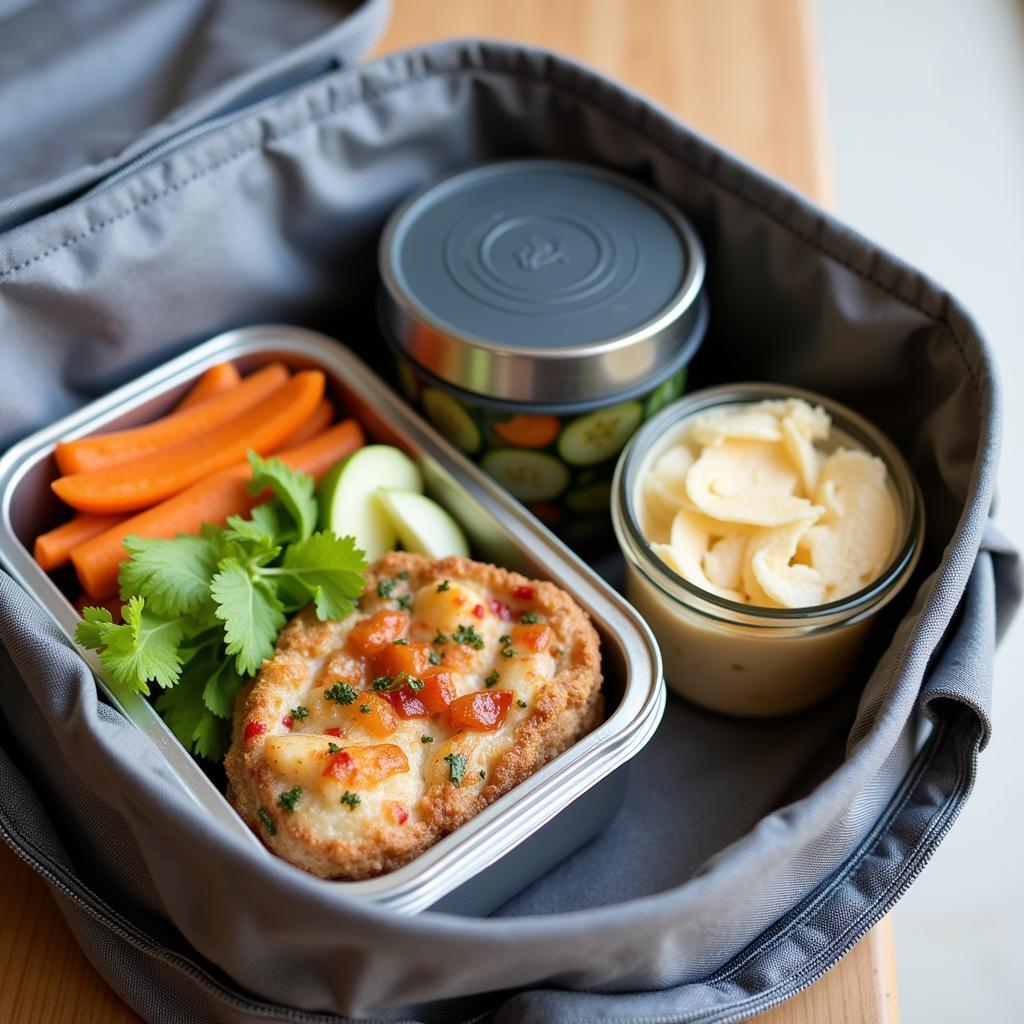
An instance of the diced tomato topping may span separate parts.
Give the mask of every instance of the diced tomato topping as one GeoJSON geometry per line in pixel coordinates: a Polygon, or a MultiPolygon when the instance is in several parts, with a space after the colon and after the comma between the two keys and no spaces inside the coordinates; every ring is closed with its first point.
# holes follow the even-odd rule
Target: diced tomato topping
{"type": "Polygon", "coordinates": [[[349,633],[348,645],[355,653],[366,656],[376,652],[403,636],[407,629],[410,617],[402,612],[385,610],[377,613],[371,617],[356,624],[349,633]]]}
{"type": "Polygon", "coordinates": [[[396,825],[403,825],[408,820],[409,814],[405,807],[401,804],[395,801],[389,801],[387,805],[388,813],[396,825]]]}
{"type": "Polygon", "coordinates": [[[534,587],[527,585],[521,585],[515,587],[512,592],[514,597],[520,600],[532,600],[535,594],[534,587]]]}
{"type": "Polygon", "coordinates": [[[426,705],[419,695],[407,689],[389,692],[385,695],[397,715],[403,719],[427,717],[430,713],[426,705]]]}
{"type": "Polygon", "coordinates": [[[362,728],[376,738],[384,738],[395,732],[399,725],[398,717],[392,705],[386,697],[373,692],[361,692],[356,701],[339,709],[347,724],[362,728]],[[362,711],[366,707],[369,711],[362,711]]]}
{"type": "Polygon", "coordinates": [[[542,623],[534,624],[519,624],[514,627],[511,633],[513,646],[535,652],[542,652],[550,646],[554,637],[552,630],[546,625],[542,623]]]}
{"type": "Polygon", "coordinates": [[[372,658],[373,676],[387,676],[393,678],[404,672],[419,679],[430,666],[429,657],[433,649],[429,643],[419,643],[397,644],[392,643],[380,649],[372,658]]]}
{"type": "Polygon", "coordinates": [[[331,736],[337,737],[341,737],[341,731],[340,727],[329,727],[324,730],[324,734],[331,736]]]}
{"type": "Polygon", "coordinates": [[[481,731],[492,731],[500,728],[506,718],[513,699],[513,691],[503,690],[491,690],[464,695],[454,700],[449,709],[449,718],[451,726],[455,729],[471,729],[481,731]]]}
{"type": "Polygon", "coordinates": [[[485,614],[485,610],[483,604],[476,604],[472,610],[473,615],[479,619],[483,618],[485,614]]]}
{"type": "Polygon", "coordinates": [[[294,724],[294,720],[291,714],[286,714],[282,720],[282,724],[286,727],[284,728],[291,730],[294,724]]]}
{"type": "Polygon", "coordinates": [[[343,750],[338,753],[333,755],[323,774],[337,775],[340,772],[350,770],[354,762],[351,755],[347,750],[343,750]]]}
{"type": "Polygon", "coordinates": [[[244,732],[244,740],[248,741],[257,736],[267,733],[267,725],[263,722],[254,720],[250,720],[246,724],[244,732]]]}
{"type": "Polygon", "coordinates": [[[384,743],[368,745],[352,745],[336,754],[331,755],[323,772],[323,776],[348,786],[359,787],[372,786],[395,774],[409,771],[408,759],[402,749],[394,744],[384,743]]]}
{"type": "Polygon", "coordinates": [[[456,697],[456,690],[451,678],[451,674],[446,671],[434,671],[423,678],[424,687],[416,694],[431,714],[444,712],[456,697]]]}
{"type": "Polygon", "coordinates": [[[512,615],[511,609],[505,604],[495,598],[491,598],[488,602],[489,609],[503,621],[511,621],[512,615]]]}

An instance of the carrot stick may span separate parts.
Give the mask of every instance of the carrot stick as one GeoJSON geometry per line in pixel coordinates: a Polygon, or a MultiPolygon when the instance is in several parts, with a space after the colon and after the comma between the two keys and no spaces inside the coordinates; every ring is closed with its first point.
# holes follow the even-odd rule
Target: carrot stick
{"type": "Polygon", "coordinates": [[[216,430],[259,404],[288,379],[288,371],[281,363],[273,363],[252,374],[231,390],[217,397],[208,399],[182,412],[177,412],[137,428],[86,437],[58,444],[54,453],[61,473],[67,475],[99,471],[140,458],[151,459],[155,453],[193,439],[200,440],[205,448],[207,438],[216,430]]]}
{"type": "Polygon", "coordinates": [[[34,544],[34,558],[45,571],[52,571],[68,562],[71,550],[78,545],[96,535],[112,527],[119,522],[121,517],[76,514],[70,520],[55,528],[36,537],[34,544]]]}
{"type": "MultiPolygon", "coordinates": [[[[257,504],[267,500],[267,493],[252,496],[245,487],[252,475],[248,463],[239,463],[208,477],[161,503],[125,520],[79,545],[71,552],[71,559],[83,588],[92,599],[101,599],[116,593],[119,564],[127,556],[123,546],[124,538],[132,534],[149,538],[172,538],[183,533],[197,533],[204,523],[223,525],[230,515],[245,515],[257,504]]],[[[363,430],[355,420],[345,420],[301,445],[287,449],[275,456],[318,480],[344,456],[361,447],[364,442],[363,430]]]]}
{"type": "MultiPolygon", "coordinates": [[[[68,504],[81,511],[103,514],[138,510],[154,504],[186,488],[197,481],[244,458],[250,448],[261,454],[273,451],[307,419],[321,400],[325,383],[323,372],[308,369],[297,374],[261,401],[200,438],[190,437],[178,444],[155,452],[147,457],[96,471],[62,477],[50,484],[55,493],[68,504]]],[[[220,399],[213,399],[193,411],[199,413],[220,399]]],[[[182,419],[192,414],[184,412],[182,419]]]]}
{"type": "Polygon", "coordinates": [[[335,408],[329,400],[323,399],[316,408],[308,419],[284,442],[282,447],[292,448],[316,436],[326,429],[333,421],[335,414],[335,408]]]}
{"type": "Polygon", "coordinates": [[[233,363],[227,362],[212,366],[203,374],[185,397],[175,408],[175,413],[188,409],[208,399],[224,393],[239,384],[242,378],[233,363]]]}

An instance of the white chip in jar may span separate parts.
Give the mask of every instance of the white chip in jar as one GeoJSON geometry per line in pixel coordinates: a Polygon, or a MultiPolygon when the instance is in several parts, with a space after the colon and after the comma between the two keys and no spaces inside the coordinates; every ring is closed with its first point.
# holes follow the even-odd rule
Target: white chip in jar
{"type": "Polygon", "coordinates": [[[709,579],[704,570],[704,559],[711,545],[712,537],[706,518],[683,508],[676,515],[672,524],[670,544],[666,545],[653,545],[652,550],[675,571],[690,583],[718,596],[732,601],[743,602],[744,597],[738,590],[719,586],[709,579]]]}
{"type": "Polygon", "coordinates": [[[863,588],[882,573],[893,554],[898,516],[894,499],[886,482],[887,470],[882,460],[863,451],[840,449],[823,462],[816,498],[825,510],[824,515],[800,540],[799,545],[828,588],[828,600],[838,600],[863,588]]]}
{"type": "Polygon", "coordinates": [[[727,406],[710,410],[695,417],[689,426],[688,435],[692,442],[705,446],[714,445],[726,439],[740,439],[770,441],[777,441],[781,439],[778,413],[781,409],[782,403],[765,402],[757,405],[739,406],[727,406]]]}
{"type": "Polygon", "coordinates": [[[733,591],[740,592],[743,586],[743,561],[750,531],[741,529],[714,540],[703,559],[703,568],[708,579],[716,586],[733,591]]]}
{"type": "Polygon", "coordinates": [[[808,493],[814,493],[820,473],[821,456],[814,446],[813,439],[800,429],[800,425],[790,417],[786,417],[780,422],[784,446],[800,476],[803,489],[808,493]]]}
{"type": "MultiPolygon", "coordinates": [[[[820,574],[813,566],[792,562],[800,540],[812,525],[812,518],[777,527],[760,530],[752,536],[748,544],[746,554],[752,575],[763,592],[775,603],[784,607],[808,607],[824,603],[826,586],[820,574]]],[[[825,510],[818,508],[819,515],[825,510]]]]}
{"type": "Polygon", "coordinates": [[[728,439],[704,450],[687,475],[687,493],[696,508],[713,519],[759,526],[778,526],[808,516],[812,507],[810,500],[795,495],[800,480],[799,475],[780,442],[773,442],[728,439]]]}

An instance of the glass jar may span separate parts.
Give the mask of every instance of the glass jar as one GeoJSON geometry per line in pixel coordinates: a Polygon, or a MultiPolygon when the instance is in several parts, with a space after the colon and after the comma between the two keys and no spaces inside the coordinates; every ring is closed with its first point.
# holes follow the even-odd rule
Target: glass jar
{"type": "Polygon", "coordinates": [[[661,647],[668,685],[684,697],[714,711],[753,717],[783,715],[809,707],[833,693],[847,678],[878,611],[897,595],[911,576],[919,558],[925,526],[921,492],[904,458],[887,437],[855,412],[823,396],[792,387],[767,384],[739,384],[711,388],[692,393],[662,410],[639,430],[620,457],[611,491],[613,528],[626,560],[626,596],[647,620],[661,647]],[[687,420],[712,408],[795,397],[823,407],[832,419],[832,433],[824,449],[859,448],[881,459],[887,467],[887,479],[899,516],[895,549],[888,567],[867,587],[841,600],[806,608],[771,608],[738,603],[707,592],[679,576],[653,552],[641,526],[642,482],[660,454],[677,442],[687,420]]]}

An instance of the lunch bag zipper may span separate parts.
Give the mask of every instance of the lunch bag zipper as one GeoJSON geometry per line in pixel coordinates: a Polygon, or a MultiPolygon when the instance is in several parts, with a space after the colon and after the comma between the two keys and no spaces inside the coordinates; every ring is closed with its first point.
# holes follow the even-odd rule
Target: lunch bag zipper
{"type": "MultiPolygon", "coordinates": [[[[354,1019],[331,1014],[303,1011],[248,999],[214,979],[193,961],[158,944],[91,894],[83,894],[77,880],[67,880],[66,874],[44,862],[45,853],[28,853],[30,847],[0,810],[0,837],[18,858],[77,907],[142,954],[176,968],[216,998],[238,1010],[258,1016],[304,1024],[336,1024],[354,1019]]],[[[928,829],[927,841],[919,844],[919,851],[905,863],[899,885],[870,913],[862,918],[838,954],[830,950],[825,967],[798,983],[743,1003],[742,1008],[726,1007],[718,1016],[621,1018],[629,1024],[674,1024],[685,1021],[695,1024],[734,1024],[778,1005],[811,986],[844,956],[893,908],[929,860],[953,824],[969,792],[977,764],[978,742],[971,742],[969,760],[960,769],[953,791],[928,829]]],[[[893,811],[883,817],[829,888],[830,892],[849,877],[850,871],[862,861],[864,853],[875,844],[922,779],[948,730],[947,724],[940,719],[929,739],[927,755],[920,756],[892,805],[893,811]]],[[[740,955],[745,963],[753,959],[763,947],[788,930],[806,911],[799,907],[759,938],[758,949],[740,955]]],[[[726,981],[742,967],[727,965],[702,983],[711,987],[726,981]]],[[[402,1024],[393,1019],[359,1018],[360,1024],[402,1024]]],[[[465,1020],[462,1024],[474,1024],[491,1016],[495,1008],[465,1020]]],[[[818,893],[810,903],[827,898],[818,893]]]]}
{"type": "MultiPolygon", "coordinates": [[[[646,1018],[631,1024],[677,1024],[691,1020],[696,1024],[735,1024],[777,1006],[810,987],[841,960],[897,903],[929,861],[951,828],[971,790],[977,769],[978,747],[977,735],[971,745],[967,763],[961,765],[952,791],[929,826],[914,855],[904,861],[899,885],[888,894],[876,908],[863,917],[837,954],[833,947],[828,953],[827,963],[810,977],[793,986],[744,1002],[742,1010],[726,1007],[720,1015],[676,1018],[646,1018]]],[[[929,755],[919,758],[917,767],[909,776],[892,806],[897,809],[913,791],[925,773],[948,730],[945,720],[939,720],[928,742],[929,755]]],[[[897,815],[887,814],[848,862],[849,869],[855,868],[897,815]]],[[[803,912],[798,908],[790,914],[790,920],[780,922],[761,936],[761,946],[784,933],[803,912]]],[[[726,967],[704,983],[712,985],[734,973],[736,968],[726,967]]],[[[843,869],[837,878],[844,880],[849,878],[850,871],[843,869]]]]}
{"type": "Polygon", "coordinates": [[[219,982],[191,960],[160,945],[112,910],[106,903],[91,894],[83,894],[77,880],[67,881],[65,873],[46,864],[41,858],[50,859],[43,852],[29,853],[26,848],[31,846],[9,822],[5,814],[0,810],[0,840],[25,864],[72,903],[113,934],[144,955],[173,967],[187,976],[214,997],[240,1011],[272,1020],[290,1021],[296,1024],[404,1024],[392,1018],[363,1018],[355,1019],[334,1014],[304,1011],[249,999],[219,982]]]}

